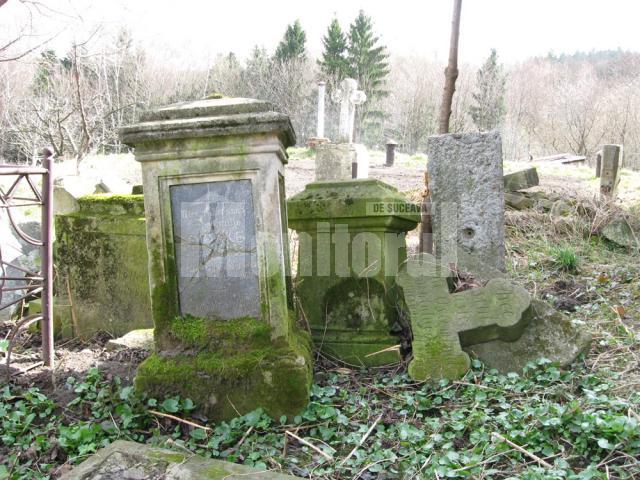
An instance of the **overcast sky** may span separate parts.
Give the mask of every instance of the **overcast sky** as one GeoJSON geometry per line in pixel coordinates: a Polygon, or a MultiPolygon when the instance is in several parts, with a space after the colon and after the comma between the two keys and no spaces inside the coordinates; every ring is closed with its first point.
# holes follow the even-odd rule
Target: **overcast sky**
{"type": "MultiPolygon", "coordinates": [[[[160,59],[172,62],[205,64],[217,54],[233,51],[243,58],[256,43],[273,52],[287,25],[298,17],[307,33],[308,50],[315,56],[321,52],[321,39],[333,16],[337,16],[345,30],[361,8],[373,18],[376,30],[389,51],[403,55],[436,56],[443,60],[447,57],[451,18],[452,0],[273,0],[269,1],[223,0],[42,0],[44,4],[61,13],[52,13],[47,20],[49,31],[61,32],[52,44],[62,54],[75,37],[78,41],[98,24],[103,24],[103,31],[110,31],[121,26],[129,28],[135,40],[152,49],[160,59]]],[[[494,47],[504,62],[511,63],[552,51],[556,53],[620,48],[640,52],[640,0],[463,0],[460,46],[460,62],[465,63],[480,63],[494,47]]],[[[0,11],[0,28],[14,27],[25,14],[18,0],[10,0],[0,11]]]]}

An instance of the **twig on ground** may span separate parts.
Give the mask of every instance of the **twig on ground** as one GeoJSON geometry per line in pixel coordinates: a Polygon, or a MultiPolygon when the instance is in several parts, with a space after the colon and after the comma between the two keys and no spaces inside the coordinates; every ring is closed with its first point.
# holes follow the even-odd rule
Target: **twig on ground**
{"type": "Polygon", "coordinates": [[[493,431],[492,436],[501,441],[507,444],[535,461],[542,466],[549,469],[553,468],[553,466],[541,458],[531,452],[509,440],[498,433],[493,431]]]}
{"type": "Polygon", "coordinates": [[[365,434],[358,443],[344,459],[339,463],[339,468],[343,467],[346,462],[354,455],[358,448],[360,448],[371,434],[379,422],[382,418],[383,414],[380,414],[365,434]]]}
{"type": "Polygon", "coordinates": [[[161,412],[153,410],[148,410],[148,412],[154,415],[159,416],[173,420],[193,427],[202,429],[208,431],[212,430],[210,427],[204,426],[196,423],[176,416],[161,412]]]}
{"type": "Polygon", "coordinates": [[[295,434],[287,430],[285,433],[285,437],[287,434],[299,442],[307,446],[324,457],[325,458],[330,461],[334,460],[333,456],[325,452],[311,443],[295,434]]]}

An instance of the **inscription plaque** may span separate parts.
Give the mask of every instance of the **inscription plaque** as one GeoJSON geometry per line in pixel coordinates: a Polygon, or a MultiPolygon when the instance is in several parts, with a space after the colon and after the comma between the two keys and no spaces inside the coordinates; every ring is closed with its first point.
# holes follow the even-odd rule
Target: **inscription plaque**
{"type": "Polygon", "coordinates": [[[260,318],[260,296],[258,272],[255,219],[251,184],[250,180],[231,180],[202,183],[175,185],[170,187],[170,194],[180,310],[181,314],[207,318],[230,319],[244,317],[260,318]]]}

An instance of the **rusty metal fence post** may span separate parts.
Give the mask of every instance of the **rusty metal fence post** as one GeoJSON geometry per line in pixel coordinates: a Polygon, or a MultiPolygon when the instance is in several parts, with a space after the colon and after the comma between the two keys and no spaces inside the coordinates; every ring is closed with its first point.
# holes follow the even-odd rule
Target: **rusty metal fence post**
{"type": "Polygon", "coordinates": [[[2,242],[0,242],[0,310],[32,299],[40,295],[42,304],[42,313],[32,314],[18,320],[8,336],[9,344],[6,354],[7,376],[9,376],[9,365],[14,341],[21,329],[40,321],[42,340],[42,362],[49,367],[54,367],[53,285],[53,151],[49,148],[45,148],[42,153],[42,167],[6,165],[0,165],[0,177],[16,177],[5,192],[0,184],[0,210],[6,213],[11,227],[24,242],[41,248],[41,272],[33,271],[15,263],[6,262],[2,256],[2,242]],[[23,231],[13,215],[12,208],[30,207],[39,205],[42,209],[41,226],[41,239],[34,238],[23,231]],[[5,292],[21,292],[18,297],[5,302],[2,296],[5,292]],[[41,176],[42,182],[40,190],[32,179],[37,176],[41,176]],[[23,196],[19,189],[28,187],[32,196],[23,196]],[[18,274],[9,274],[7,268],[15,270],[18,274]],[[17,285],[7,285],[7,282],[22,282],[17,285]]]}
{"type": "Polygon", "coordinates": [[[43,166],[46,172],[43,176],[42,183],[42,258],[41,265],[44,282],[41,300],[42,304],[42,316],[41,325],[43,362],[50,367],[54,367],[54,342],[53,307],[53,187],[53,151],[46,147],[43,151],[43,166]]]}

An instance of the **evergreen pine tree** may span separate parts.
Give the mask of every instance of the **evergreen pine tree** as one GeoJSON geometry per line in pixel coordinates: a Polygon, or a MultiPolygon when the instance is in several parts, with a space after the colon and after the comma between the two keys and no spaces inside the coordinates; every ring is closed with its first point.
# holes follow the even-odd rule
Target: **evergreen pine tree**
{"type": "Polygon", "coordinates": [[[322,41],[324,47],[322,57],[318,62],[322,72],[326,76],[330,82],[337,84],[344,78],[348,67],[346,56],[347,46],[347,39],[340,26],[338,21],[335,17],[328,28],[327,32],[322,41]]]}
{"type": "Polygon", "coordinates": [[[505,104],[504,99],[506,78],[503,72],[503,68],[498,62],[496,50],[492,48],[490,56],[487,59],[482,67],[478,70],[476,80],[476,88],[472,96],[474,102],[470,107],[469,112],[475,125],[479,131],[488,131],[499,127],[505,115],[505,104]]]}
{"type": "Polygon", "coordinates": [[[383,117],[383,113],[375,108],[376,101],[388,93],[384,88],[385,80],[389,73],[388,55],[384,46],[379,44],[379,37],[374,34],[372,19],[361,10],[359,14],[351,25],[348,36],[347,59],[348,63],[347,76],[357,80],[359,89],[363,90],[367,96],[367,101],[356,110],[355,138],[360,138],[363,128],[363,123],[365,119],[372,124],[383,117]]]}
{"type": "Polygon", "coordinates": [[[296,20],[294,23],[288,26],[285,33],[276,50],[275,55],[276,60],[283,61],[302,59],[306,59],[306,34],[302,28],[299,20],[296,20]]]}

